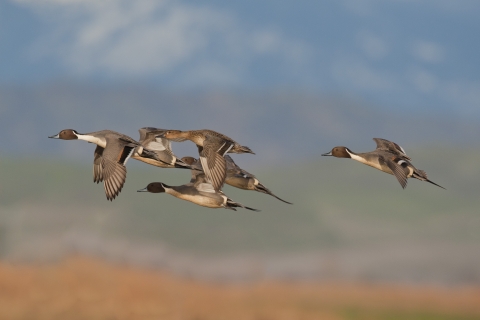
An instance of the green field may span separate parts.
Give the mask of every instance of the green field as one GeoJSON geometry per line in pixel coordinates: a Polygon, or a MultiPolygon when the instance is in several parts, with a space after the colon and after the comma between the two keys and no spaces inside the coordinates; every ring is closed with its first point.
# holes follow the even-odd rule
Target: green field
{"type": "MultiPolygon", "coordinates": [[[[103,239],[119,239],[127,243],[164,247],[171,251],[210,256],[230,256],[240,254],[273,255],[294,255],[312,252],[321,252],[347,262],[352,260],[359,265],[377,262],[391,266],[388,278],[399,268],[399,274],[419,273],[419,278],[439,272],[438,278],[445,277],[452,281],[470,282],[480,280],[480,270],[475,266],[480,258],[480,216],[478,192],[480,188],[480,153],[476,151],[433,148],[427,150],[413,150],[409,152],[418,168],[427,171],[429,178],[447,189],[443,190],[431,184],[412,179],[404,191],[394,177],[350,160],[321,157],[283,167],[246,168],[277,195],[295,204],[289,205],[265,194],[241,190],[226,186],[224,190],[232,199],[263,211],[257,212],[242,210],[207,209],[163,194],[136,193],[151,181],[161,181],[173,186],[188,182],[190,174],[187,170],[157,168],[130,160],[126,184],[119,197],[112,202],[106,200],[102,185],[93,184],[91,161],[75,162],[63,159],[13,158],[2,158],[0,177],[0,228],[2,243],[1,252],[4,257],[22,257],[32,251],[41,256],[36,246],[56,244],[60,248],[63,240],[72,234],[103,239]],[[461,159],[456,159],[456,154],[463,154],[461,159]]],[[[373,278],[383,271],[371,271],[373,278]]],[[[234,158],[241,165],[241,155],[234,158]]]]}

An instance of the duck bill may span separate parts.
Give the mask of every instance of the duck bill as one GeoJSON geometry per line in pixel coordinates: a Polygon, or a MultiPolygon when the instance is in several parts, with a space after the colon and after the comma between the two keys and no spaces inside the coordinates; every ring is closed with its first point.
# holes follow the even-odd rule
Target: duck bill
{"type": "Polygon", "coordinates": [[[332,156],[332,152],[330,152],[322,154],[322,156],[332,156]]]}
{"type": "Polygon", "coordinates": [[[50,136],[47,138],[59,139],[59,134],[57,134],[55,135],[50,136]]]}
{"type": "Polygon", "coordinates": [[[137,190],[137,192],[148,192],[147,187],[145,187],[145,188],[137,190]]]}

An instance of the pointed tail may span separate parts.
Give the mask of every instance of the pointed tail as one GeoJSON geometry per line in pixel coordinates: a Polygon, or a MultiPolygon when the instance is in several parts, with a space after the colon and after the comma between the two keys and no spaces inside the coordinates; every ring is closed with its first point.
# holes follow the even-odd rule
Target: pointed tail
{"type": "Polygon", "coordinates": [[[259,183],[255,186],[255,191],[261,192],[272,196],[285,203],[293,205],[293,203],[287,201],[280,198],[274,194],[267,188],[263,185],[264,184],[259,183]]]}
{"type": "Polygon", "coordinates": [[[426,181],[441,188],[446,190],[447,189],[435,183],[428,179],[425,179],[425,181],[426,181]]]}
{"type": "Polygon", "coordinates": [[[186,163],[180,159],[177,158],[174,164],[175,168],[188,169],[193,169],[192,166],[186,163]]]}
{"type": "Polygon", "coordinates": [[[246,153],[255,154],[250,148],[246,146],[242,146],[238,144],[237,144],[228,152],[233,153],[246,153]]]}
{"type": "Polygon", "coordinates": [[[426,172],[422,170],[418,170],[413,173],[412,177],[418,179],[422,181],[426,181],[441,188],[446,190],[447,189],[439,185],[428,179],[426,172]]]}
{"type": "Polygon", "coordinates": [[[250,210],[258,212],[262,211],[261,210],[252,208],[250,207],[245,206],[241,204],[230,199],[227,199],[227,204],[226,208],[231,209],[236,211],[235,207],[239,207],[250,210]]]}

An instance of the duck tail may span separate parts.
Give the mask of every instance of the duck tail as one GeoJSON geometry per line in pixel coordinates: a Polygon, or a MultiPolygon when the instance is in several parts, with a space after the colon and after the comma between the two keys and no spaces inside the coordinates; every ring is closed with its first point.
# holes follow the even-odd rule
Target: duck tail
{"type": "Polygon", "coordinates": [[[445,190],[447,189],[435,183],[428,179],[425,179],[425,181],[426,181],[443,189],[445,190]]]}
{"type": "Polygon", "coordinates": [[[186,163],[180,159],[176,158],[178,159],[176,159],[174,164],[175,168],[186,169],[193,169],[192,166],[186,163]]]}
{"type": "Polygon", "coordinates": [[[245,206],[243,208],[253,211],[258,212],[262,211],[261,210],[245,206]]]}
{"type": "Polygon", "coordinates": [[[417,170],[413,173],[412,177],[418,179],[422,181],[425,181],[437,186],[441,188],[446,190],[447,189],[439,185],[428,179],[426,172],[423,170],[417,170]]]}
{"type": "Polygon", "coordinates": [[[286,201],[280,198],[274,194],[267,188],[263,185],[264,184],[259,183],[255,186],[255,189],[256,191],[264,193],[272,196],[285,203],[289,204],[293,204],[293,203],[286,201]]]}
{"type": "Polygon", "coordinates": [[[246,209],[258,212],[262,211],[260,210],[249,207],[243,205],[230,199],[227,199],[227,202],[225,207],[228,209],[231,209],[236,211],[235,207],[240,207],[246,209]]]}
{"type": "Polygon", "coordinates": [[[237,149],[237,153],[246,153],[255,154],[249,147],[245,146],[239,146],[237,149]]]}

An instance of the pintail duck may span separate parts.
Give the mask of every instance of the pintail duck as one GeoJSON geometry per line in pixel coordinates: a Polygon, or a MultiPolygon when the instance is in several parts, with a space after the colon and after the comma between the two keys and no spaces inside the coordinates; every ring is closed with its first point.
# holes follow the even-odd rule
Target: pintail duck
{"type": "Polygon", "coordinates": [[[172,141],[181,142],[187,140],[194,142],[197,145],[202,166],[207,178],[211,183],[216,191],[220,191],[224,183],[227,174],[226,163],[224,156],[227,153],[249,153],[254,154],[251,149],[245,146],[242,146],[232,139],[220,133],[210,130],[205,129],[203,130],[193,130],[189,131],[169,130],[159,136],[164,137],[172,141]]]}
{"type": "Polygon", "coordinates": [[[126,179],[126,169],[125,165],[129,158],[133,156],[137,159],[141,157],[150,158],[156,161],[162,161],[157,158],[155,153],[145,148],[136,141],[128,136],[111,130],[105,130],[82,134],[72,129],[66,129],[61,131],[56,135],[50,136],[49,138],[68,140],[84,140],[97,145],[94,154],[93,175],[95,183],[104,182],[104,187],[107,199],[111,201],[116,198],[122,189],[126,179]]]}
{"type": "Polygon", "coordinates": [[[156,159],[149,157],[144,157],[134,153],[131,158],[156,166],[164,168],[180,168],[191,169],[191,167],[180,159],[176,157],[171,148],[171,141],[165,138],[159,137],[159,135],[164,133],[166,130],[158,128],[148,127],[139,129],[140,137],[139,143],[145,148],[152,151],[156,154],[156,159]]]}
{"type": "Polygon", "coordinates": [[[397,144],[388,140],[379,138],[373,138],[377,145],[376,150],[364,153],[355,153],[346,147],[340,146],[333,148],[331,152],[323,154],[321,156],[332,156],[342,158],[350,158],[395,176],[403,188],[405,188],[407,184],[407,178],[415,178],[422,181],[426,181],[439,187],[445,189],[445,188],[429,180],[425,171],[417,169],[410,163],[411,158],[407,156],[405,150],[397,144]]]}
{"type": "Polygon", "coordinates": [[[258,212],[260,210],[248,207],[234,201],[228,197],[221,191],[216,191],[211,184],[207,181],[204,173],[197,170],[191,170],[192,178],[188,184],[177,186],[169,186],[161,182],[153,182],[148,184],[145,188],[138,190],[138,192],[163,193],[166,193],[183,200],[189,201],[198,205],[210,208],[222,208],[234,210],[239,207],[258,212]]]}
{"type": "MultiPolygon", "coordinates": [[[[252,190],[270,195],[285,203],[293,204],[280,198],[274,194],[260,182],[256,177],[245,170],[240,168],[233,160],[229,155],[225,155],[226,162],[227,168],[227,173],[225,183],[234,187],[245,190],[252,190]]],[[[182,160],[190,165],[194,168],[201,169],[201,165],[198,159],[191,157],[183,157],[182,160]]]]}

